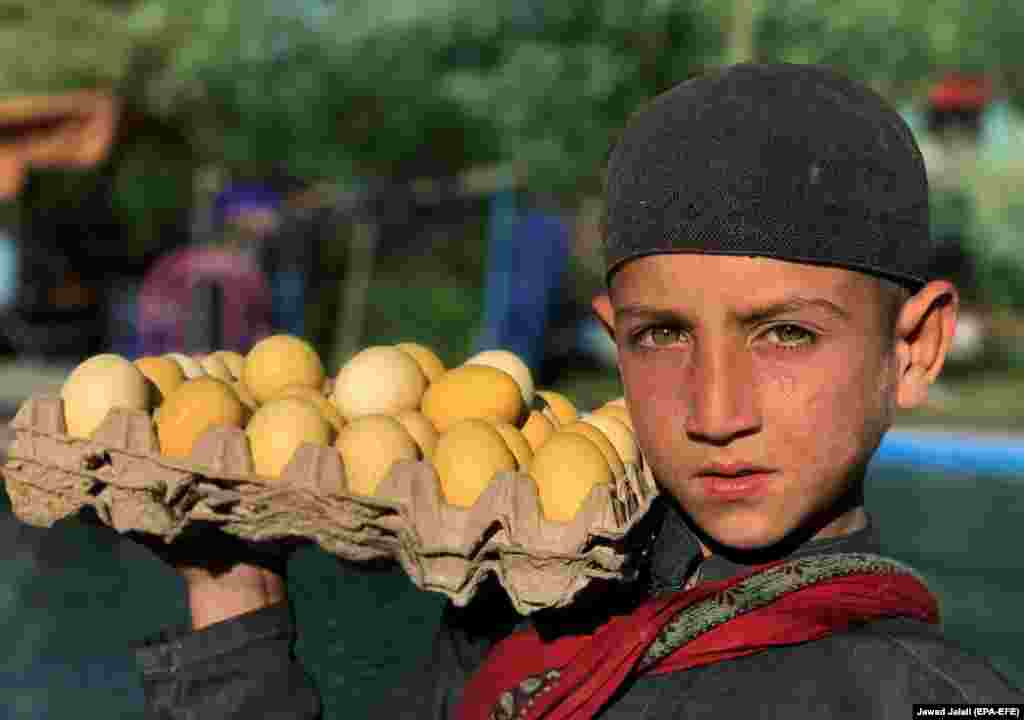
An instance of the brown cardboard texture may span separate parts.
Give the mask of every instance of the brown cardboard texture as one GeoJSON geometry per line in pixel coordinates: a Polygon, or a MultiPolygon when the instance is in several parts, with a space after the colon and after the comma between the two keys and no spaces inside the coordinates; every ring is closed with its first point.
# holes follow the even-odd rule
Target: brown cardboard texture
{"type": "Polygon", "coordinates": [[[445,593],[459,606],[467,604],[488,574],[495,573],[517,610],[524,615],[543,608],[566,606],[592,579],[621,579],[631,573],[626,534],[649,509],[658,492],[649,468],[628,465],[626,475],[611,486],[596,486],[571,523],[555,523],[541,516],[536,486],[530,477],[515,472],[498,473],[471,509],[445,503],[437,475],[430,462],[397,462],[372,498],[348,493],[342,458],[335,448],[305,444],[296,451],[279,480],[255,476],[247,436],[239,428],[213,427],[201,436],[187,461],[161,456],[151,416],[139,411],[113,410],[88,441],[67,436],[61,398],[41,395],[25,401],[11,425],[17,435],[3,473],[15,514],[26,523],[44,528],[89,506],[103,523],[120,532],[139,531],[171,542],[191,523],[206,523],[251,542],[303,538],[348,561],[394,558],[419,588],[445,593]]]}

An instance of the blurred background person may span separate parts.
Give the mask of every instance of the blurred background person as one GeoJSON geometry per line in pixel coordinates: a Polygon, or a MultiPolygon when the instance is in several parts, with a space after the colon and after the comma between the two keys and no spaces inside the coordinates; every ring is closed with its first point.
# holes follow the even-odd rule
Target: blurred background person
{"type": "Polygon", "coordinates": [[[261,186],[240,185],[227,188],[218,195],[214,204],[214,236],[176,249],[157,260],[147,272],[139,292],[140,354],[152,355],[174,352],[199,353],[222,349],[245,353],[258,341],[273,332],[273,297],[270,284],[260,262],[267,241],[279,227],[280,200],[277,194],[261,186]]]}
{"type": "Polygon", "coordinates": [[[273,300],[273,325],[277,331],[303,336],[307,328],[306,314],[308,302],[318,302],[328,280],[323,265],[317,260],[323,255],[323,244],[332,230],[333,214],[327,197],[318,185],[282,171],[272,174],[268,183],[281,197],[280,211],[275,229],[264,237],[260,254],[260,263],[271,284],[273,300]]]}
{"type": "Polygon", "coordinates": [[[107,321],[108,298],[105,288],[109,283],[110,270],[106,265],[101,247],[115,247],[120,236],[119,227],[112,221],[102,182],[90,187],[76,206],[53,209],[54,199],[42,194],[54,188],[30,173],[23,188],[23,202],[19,208],[15,252],[16,274],[12,297],[3,318],[2,331],[18,356],[24,361],[39,364],[67,364],[100,351],[110,343],[107,321]]]}
{"type": "Polygon", "coordinates": [[[492,200],[488,231],[488,257],[485,287],[483,329],[476,342],[477,350],[506,349],[516,353],[545,384],[551,378],[546,368],[548,331],[563,294],[570,249],[570,227],[553,201],[538,195],[528,197],[526,206],[520,209],[516,191],[504,190],[496,193],[492,200]]]}

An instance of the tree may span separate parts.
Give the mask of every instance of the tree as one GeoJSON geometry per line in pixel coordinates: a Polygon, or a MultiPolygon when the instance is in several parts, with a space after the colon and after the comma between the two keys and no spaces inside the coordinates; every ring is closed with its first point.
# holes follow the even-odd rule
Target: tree
{"type": "Polygon", "coordinates": [[[32,0],[9,0],[0,7],[0,43],[5,49],[5,59],[0,71],[0,95],[5,96],[53,93],[68,90],[116,84],[124,78],[132,49],[138,40],[138,34],[128,21],[122,2],[87,0],[76,1],[40,2],[32,0]]]}
{"type": "Polygon", "coordinates": [[[304,0],[58,0],[47,3],[13,0],[0,13],[0,35],[14,50],[1,75],[5,87],[36,88],[112,81],[137,113],[178,129],[196,161],[261,172],[280,165],[297,174],[327,177],[407,177],[448,174],[483,163],[519,163],[531,188],[569,192],[597,188],[608,148],[631,113],[655,95],[699,69],[722,61],[730,50],[726,35],[738,33],[736,10],[749,9],[748,27],[756,59],[831,63],[897,97],[913,96],[939,67],[1019,66],[1024,30],[1014,0],[909,0],[905,1],[779,0],[775,2],[692,0],[567,0],[557,3],[511,0],[483,4],[454,0],[392,2],[304,0]]]}
{"type": "MultiPolygon", "coordinates": [[[[984,71],[1010,80],[1024,64],[1024,10],[1014,0],[908,0],[898,3],[885,0],[866,0],[854,3],[837,0],[782,0],[763,4],[755,36],[758,60],[823,63],[845,69],[853,76],[866,81],[894,99],[918,98],[937,74],[947,70],[984,71]]],[[[1018,100],[1024,97],[1018,88],[1012,88],[1018,100]]]]}
{"type": "Polygon", "coordinates": [[[495,128],[501,157],[522,163],[529,187],[544,191],[578,192],[598,188],[607,153],[629,116],[646,101],[715,59],[721,48],[720,35],[696,3],[674,3],[652,0],[630,3],[603,1],[570,0],[562,3],[501,3],[496,11],[463,8],[454,21],[435,19],[434,23],[447,23],[453,60],[442,80],[445,92],[472,116],[495,128]]]}

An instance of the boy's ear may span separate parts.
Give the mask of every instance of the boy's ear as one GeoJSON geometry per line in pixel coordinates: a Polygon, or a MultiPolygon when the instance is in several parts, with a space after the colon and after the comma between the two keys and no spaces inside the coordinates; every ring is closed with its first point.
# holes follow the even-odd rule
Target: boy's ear
{"type": "Polygon", "coordinates": [[[615,340],[614,325],[614,309],[612,306],[609,294],[605,292],[594,297],[591,304],[592,308],[613,341],[615,340]]]}
{"type": "Polygon", "coordinates": [[[927,400],[928,390],[938,377],[951,346],[959,312],[959,294],[955,286],[948,281],[938,280],[930,283],[906,303],[901,312],[897,328],[897,351],[900,362],[900,371],[898,381],[897,403],[901,409],[916,408],[927,400]]]}

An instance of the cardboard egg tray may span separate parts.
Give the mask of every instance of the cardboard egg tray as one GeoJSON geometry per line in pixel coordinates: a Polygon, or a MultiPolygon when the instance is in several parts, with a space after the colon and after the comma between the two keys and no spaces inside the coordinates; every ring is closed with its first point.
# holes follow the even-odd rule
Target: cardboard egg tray
{"type": "Polygon", "coordinates": [[[172,542],[188,525],[205,523],[232,535],[254,542],[299,538],[315,542],[327,551],[352,562],[394,558],[419,588],[445,593],[459,606],[467,604],[488,574],[495,574],[521,615],[545,608],[566,606],[592,579],[628,579],[631,571],[627,533],[650,507],[658,491],[648,467],[628,465],[626,475],[612,486],[595,487],[571,523],[555,523],[541,516],[535,483],[524,474],[499,473],[471,509],[445,503],[434,467],[426,462],[398,462],[372,498],[348,493],[341,456],[334,448],[306,444],[297,450],[279,479],[256,477],[246,434],[237,428],[213,427],[200,437],[188,460],[161,456],[151,416],[139,411],[113,410],[88,440],[67,436],[61,398],[35,395],[23,404],[11,425],[17,435],[3,473],[15,514],[25,523],[45,528],[90,506],[102,523],[122,533],[136,530],[172,542]]]}

